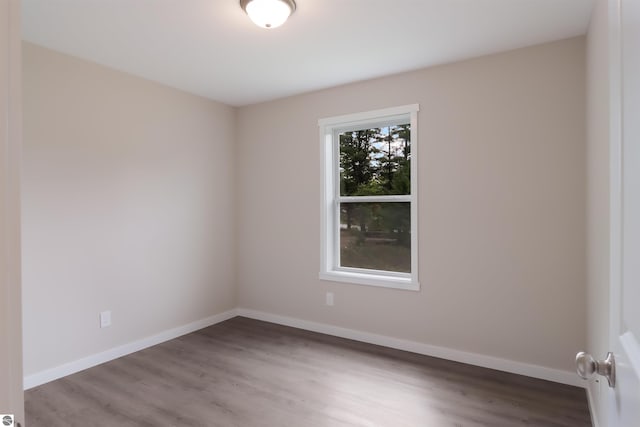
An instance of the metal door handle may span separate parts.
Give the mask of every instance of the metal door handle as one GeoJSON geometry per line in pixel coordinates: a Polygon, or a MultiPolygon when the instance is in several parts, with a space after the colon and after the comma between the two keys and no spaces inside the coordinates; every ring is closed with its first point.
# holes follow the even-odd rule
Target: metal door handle
{"type": "Polygon", "coordinates": [[[609,352],[604,360],[596,361],[590,354],[583,352],[579,352],[576,356],[576,366],[578,375],[584,379],[589,379],[596,373],[607,378],[608,383],[611,388],[615,387],[615,361],[613,353],[609,352]]]}

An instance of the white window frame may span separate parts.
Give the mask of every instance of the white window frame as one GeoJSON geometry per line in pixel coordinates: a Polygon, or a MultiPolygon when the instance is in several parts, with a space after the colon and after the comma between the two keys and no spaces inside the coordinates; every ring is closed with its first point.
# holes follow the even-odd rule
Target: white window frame
{"type": "Polygon", "coordinates": [[[416,291],[420,290],[418,275],[418,133],[417,115],[419,110],[419,104],[407,105],[365,112],[320,119],[318,122],[320,133],[321,183],[321,262],[319,278],[325,280],[416,291]],[[410,160],[411,176],[411,195],[363,196],[340,196],[339,145],[339,134],[346,131],[406,123],[408,118],[411,128],[411,156],[410,160]],[[411,273],[406,273],[347,267],[341,267],[339,260],[340,253],[339,242],[339,202],[356,201],[361,202],[410,202],[411,236],[411,273]]]}

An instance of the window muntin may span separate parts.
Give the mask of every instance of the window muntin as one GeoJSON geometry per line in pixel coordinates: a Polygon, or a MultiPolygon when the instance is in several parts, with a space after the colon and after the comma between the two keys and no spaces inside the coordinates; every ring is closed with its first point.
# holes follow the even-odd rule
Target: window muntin
{"type": "Polygon", "coordinates": [[[417,278],[417,181],[415,167],[416,146],[411,142],[417,140],[417,105],[406,106],[320,120],[323,163],[323,214],[321,278],[331,280],[415,290],[419,289],[417,278]]]}

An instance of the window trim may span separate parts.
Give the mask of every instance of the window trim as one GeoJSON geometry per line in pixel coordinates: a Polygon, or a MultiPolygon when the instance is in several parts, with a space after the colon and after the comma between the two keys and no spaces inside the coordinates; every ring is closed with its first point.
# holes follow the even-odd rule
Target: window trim
{"type": "Polygon", "coordinates": [[[318,120],[319,129],[321,172],[321,261],[319,279],[325,280],[406,290],[419,291],[420,287],[418,279],[418,153],[418,131],[417,116],[419,109],[419,104],[406,105],[364,112],[325,118],[318,120]],[[406,123],[408,115],[411,128],[411,195],[361,196],[340,196],[339,157],[339,142],[337,135],[342,132],[370,127],[378,127],[392,125],[400,120],[406,123]],[[339,202],[366,202],[381,201],[388,202],[409,202],[411,219],[411,273],[405,273],[339,266],[339,227],[335,224],[339,219],[339,202]]]}

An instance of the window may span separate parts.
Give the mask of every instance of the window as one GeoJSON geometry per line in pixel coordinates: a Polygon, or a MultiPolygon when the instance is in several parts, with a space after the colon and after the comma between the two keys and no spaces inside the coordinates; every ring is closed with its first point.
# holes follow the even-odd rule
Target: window
{"type": "Polygon", "coordinates": [[[418,105],[404,106],[319,120],[323,178],[322,185],[321,279],[419,291],[418,277],[417,212],[417,119],[418,105]]]}

